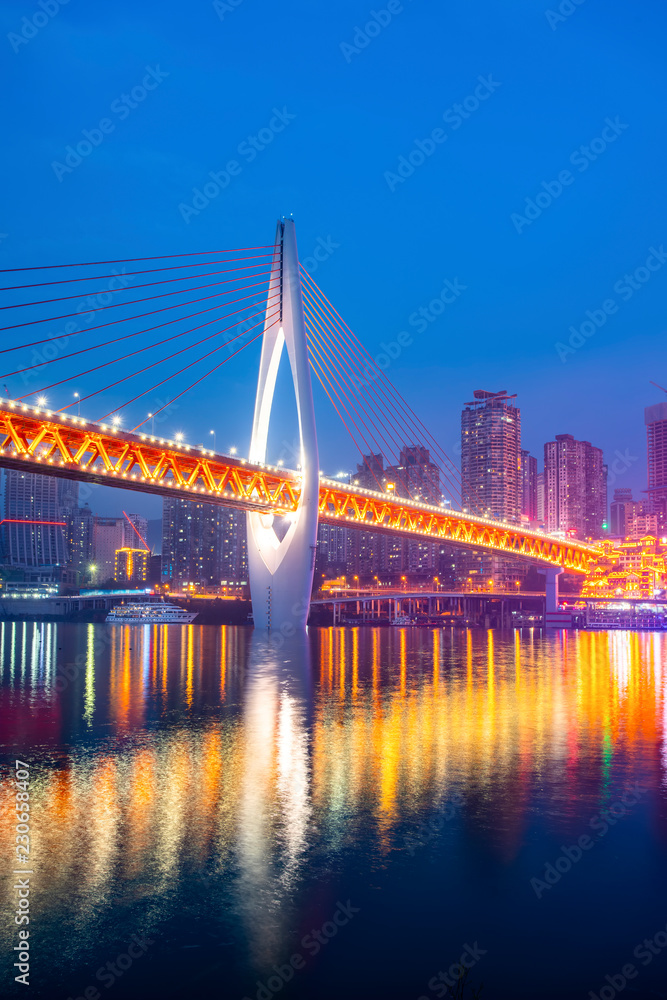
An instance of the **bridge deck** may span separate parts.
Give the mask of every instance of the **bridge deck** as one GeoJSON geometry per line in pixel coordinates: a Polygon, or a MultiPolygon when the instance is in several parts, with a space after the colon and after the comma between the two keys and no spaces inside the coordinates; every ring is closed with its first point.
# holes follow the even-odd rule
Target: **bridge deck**
{"type": "MultiPolygon", "coordinates": [[[[300,493],[300,473],[250,462],[153,435],[130,433],[106,424],[97,424],[72,414],[51,411],[6,399],[0,399],[0,466],[167,496],[179,496],[242,509],[286,516],[297,512],[300,493]]],[[[516,526],[472,516],[452,510],[371,491],[321,478],[319,496],[319,519],[326,522],[484,550],[562,568],[574,572],[586,572],[599,553],[597,547],[569,539],[563,540],[516,526]]]]}

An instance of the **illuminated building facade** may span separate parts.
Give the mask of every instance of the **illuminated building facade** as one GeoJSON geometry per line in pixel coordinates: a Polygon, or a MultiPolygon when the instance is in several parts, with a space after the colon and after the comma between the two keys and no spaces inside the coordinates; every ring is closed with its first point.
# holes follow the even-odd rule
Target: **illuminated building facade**
{"type": "Polygon", "coordinates": [[[146,548],[124,547],[115,552],[115,567],[114,578],[117,583],[139,583],[147,581],[148,562],[150,553],[146,548]]]}
{"type": "Polygon", "coordinates": [[[29,568],[52,566],[64,567],[69,559],[67,521],[70,512],[78,506],[78,483],[67,480],[27,472],[8,470],[5,474],[4,519],[4,548],[5,562],[14,567],[29,568]]]}
{"type": "Polygon", "coordinates": [[[84,507],[78,507],[71,510],[67,519],[68,546],[69,556],[69,567],[78,574],[78,578],[81,583],[91,574],[90,567],[93,561],[94,516],[89,506],[85,503],[84,507]]]}
{"type": "Polygon", "coordinates": [[[648,493],[652,508],[664,517],[667,512],[667,401],[645,408],[645,421],[647,433],[648,493]]]}
{"type": "Polygon", "coordinates": [[[471,513],[515,523],[520,521],[523,499],[521,472],[521,424],[520,411],[512,401],[516,396],[509,396],[505,390],[494,393],[476,389],[473,401],[466,403],[461,415],[461,471],[463,508],[471,513]]]}
{"type": "Polygon", "coordinates": [[[96,567],[94,579],[99,583],[103,583],[114,578],[116,562],[115,555],[117,550],[125,547],[125,518],[95,516],[93,528],[93,563],[96,567]]]}
{"type": "Polygon", "coordinates": [[[163,501],[162,545],[162,582],[178,586],[188,584],[207,588],[246,583],[248,579],[245,513],[202,502],[186,500],[176,497],[165,497],[163,501]]]}
{"type": "Polygon", "coordinates": [[[93,564],[95,568],[95,581],[100,582],[116,579],[116,571],[117,567],[116,554],[118,550],[126,549],[145,548],[145,541],[147,530],[147,520],[139,514],[130,513],[122,517],[111,517],[95,516],[93,527],[93,564]]]}
{"type": "Polygon", "coordinates": [[[635,539],[629,538],[623,541],[603,541],[603,555],[595,568],[586,579],[582,591],[582,597],[593,598],[623,597],[648,599],[663,593],[667,587],[667,545],[654,535],[648,535],[635,539]]]}
{"type": "Polygon", "coordinates": [[[582,538],[603,538],[603,526],[606,522],[606,470],[601,449],[594,447],[588,442],[575,440],[571,434],[556,435],[555,441],[547,442],[544,447],[544,478],[546,531],[551,532],[560,532],[582,538]]]}
{"type": "Polygon", "coordinates": [[[526,450],[522,448],[521,453],[521,515],[530,522],[538,521],[538,480],[537,459],[526,450]]]}

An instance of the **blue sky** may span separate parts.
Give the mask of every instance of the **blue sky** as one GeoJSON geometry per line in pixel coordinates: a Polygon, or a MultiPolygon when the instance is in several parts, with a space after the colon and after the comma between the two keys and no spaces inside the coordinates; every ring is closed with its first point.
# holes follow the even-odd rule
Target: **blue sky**
{"type": "MultiPolygon", "coordinates": [[[[569,3],[549,6],[537,0],[456,4],[413,0],[373,5],[345,0],[329,5],[261,0],[93,4],[45,0],[47,23],[24,27],[43,7],[6,0],[2,7],[4,154],[1,268],[203,251],[269,243],[279,214],[295,214],[301,258],[309,257],[320,239],[334,249],[313,276],[373,355],[405,330],[414,335],[387,373],[449,453],[456,453],[461,406],[477,387],[518,393],[525,446],[541,458],[543,444],[557,433],[571,433],[603,448],[610,465],[619,452],[628,464],[614,485],[645,488],[644,407],[664,398],[648,381],[667,384],[664,355],[667,261],[659,262],[667,225],[664,177],[665,8],[655,0],[634,7],[616,0],[569,3]],[[193,190],[236,157],[243,169],[208,206],[185,222],[180,205],[192,203],[193,190]],[[106,116],[115,127],[80,165],[59,177],[52,164],[106,116]],[[239,153],[240,144],[269,124],[276,110],[293,118],[251,162],[239,153]],[[446,279],[464,289],[425,329],[408,319],[438,296],[446,279]],[[109,109],[145,77],[149,66],[160,78],[154,89],[123,117],[109,109]],[[411,171],[405,164],[423,142],[430,153],[411,171]],[[590,311],[600,325],[577,334],[590,311]],[[466,118],[454,110],[466,101],[466,118]],[[427,141],[436,128],[442,142],[427,141]]],[[[256,344],[220,372],[209,389],[182,403],[171,424],[195,442],[216,427],[218,448],[248,446],[258,357],[256,344]]],[[[346,433],[316,390],[322,469],[351,468],[357,459],[346,433]]],[[[101,511],[121,509],[117,495],[101,488],[93,504],[101,511]]],[[[144,498],[132,507],[156,517],[160,502],[144,498]]],[[[284,428],[278,423],[274,448],[279,450],[284,428]]]]}

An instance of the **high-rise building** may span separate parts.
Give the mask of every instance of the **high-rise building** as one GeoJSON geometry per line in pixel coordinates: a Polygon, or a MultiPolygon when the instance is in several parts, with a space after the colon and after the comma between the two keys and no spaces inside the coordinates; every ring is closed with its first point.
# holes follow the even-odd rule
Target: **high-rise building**
{"type": "Polygon", "coordinates": [[[362,463],[358,464],[356,473],[352,475],[351,480],[352,484],[357,485],[364,489],[379,491],[383,491],[385,482],[384,459],[382,454],[371,454],[362,456],[362,463]]]}
{"type": "Polygon", "coordinates": [[[6,562],[15,567],[28,568],[51,566],[64,568],[69,559],[67,522],[72,509],[78,506],[78,484],[68,480],[15,470],[9,470],[5,473],[4,522],[4,550],[6,562]]]}
{"type": "Polygon", "coordinates": [[[537,472],[536,483],[536,502],[537,520],[539,524],[545,524],[545,488],[544,483],[545,481],[544,472],[537,472]]]}
{"type": "Polygon", "coordinates": [[[461,471],[463,508],[474,514],[496,518],[513,523],[519,523],[522,503],[521,458],[521,431],[520,410],[511,402],[516,396],[509,396],[505,390],[494,393],[476,389],[473,401],[466,403],[461,415],[461,471]]]}
{"type": "Polygon", "coordinates": [[[89,506],[85,503],[84,507],[78,507],[70,510],[67,520],[69,563],[70,568],[78,574],[78,580],[81,584],[91,573],[90,567],[93,561],[94,516],[89,506]]]}
{"type": "Polygon", "coordinates": [[[339,525],[333,525],[320,522],[318,526],[316,563],[316,583],[322,575],[326,577],[335,576],[346,572],[346,567],[348,552],[348,543],[349,529],[339,525]]]}
{"type": "MultiPolygon", "coordinates": [[[[389,563],[388,550],[393,549],[397,554],[395,560],[402,566],[402,540],[385,536],[380,533],[350,528],[347,534],[347,542],[345,550],[346,575],[352,579],[356,576],[368,578],[375,576],[385,576],[389,571],[389,563]]],[[[362,462],[357,465],[357,470],[351,477],[351,483],[364,489],[383,491],[387,483],[383,454],[372,454],[362,456],[362,462]]]]}
{"type": "MultiPolygon", "coordinates": [[[[95,581],[101,583],[116,579],[117,562],[116,553],[120,550],[127,549],[144,548],[148,521],[141,515],[130,513],[121,517],[113,517],[95,516],[93,526],[92,562],[95,567],[94,574],[95,581]]],[[[126,576],[123,568],[122,575],[124,580],[126,576]]]]}
{"type": "Polygon", "coordinates": [[[521,514],[531,522],[538,520],[538,505],[537,482],[538,478],[537,465],[537,459],[526,450],[521,449],[521,514]]]}
{"type": "Polygon", "coordinates": [[[606,520],[606,470],[601,449],[594,447],[588,442],[576,441],[572,435],[562,434],[544,445],[544,463],[545,518],[547,531],[571,533],[580,538],[601,538],[606,520]]]}
{"type": "Polygon", "coordinates": [[[94,581],[101,584],[114,579],[116,566],[116,551],[125,547],[125,518],[95,516],[93,527],[93,549],[94,581]]]}
{"type": "Polygon", "coordinates": [[[163,502],[162,581],[179,585],[191,584],[207,587],[217,587],[221,585],[237,585],[247,582],[246,514],[211,504],[166,496],[163,502]]]}
{"type": "Polygon", "coordinates": [[[143,547],[123,547],[115,552],[115,565],[114,580],[119,583],[141,583],[147,580],[150,551],[143,547]]]}
{"type": "Polygon", "coordinates": [[[647,432],[648,494],[652,509],[664,517],[667,513],[667,402],[663,402],[645,408],[645,421],[647,432]]]}
{"type": "Polygon", "coordinates": [[[437,465],[431,462],[429,450],[419,445],[404,445],[400,452],[399,461],[397,465],[387,467],[385,473],[385,490],[393,486],[392,491],[398,496],[437,505],[441,503],[440,471],[437,465]]]}
{"type": "Polygon", "coordinates": [[[611,535],[623,538],[626,536],[626,523],[628,518],[632,519],[633,515],[638,514],[641,506],[639,502],[633,499],[631,488],[615,488],[614,495],[610,507],[610,531],[611,535]]]}

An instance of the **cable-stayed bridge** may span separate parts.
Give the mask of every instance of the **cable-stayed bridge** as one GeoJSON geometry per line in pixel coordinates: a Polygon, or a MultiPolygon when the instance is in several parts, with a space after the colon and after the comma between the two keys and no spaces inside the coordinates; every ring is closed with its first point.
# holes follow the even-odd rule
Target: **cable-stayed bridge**
{"type": "Polygon", "coordinates": [[[462,510],[459,471],[298,261],[294,222],[281,220],[273,244],[197,255],[115,261],[16,269],[20,283],[10,284],[12,271],[6,271],[0,311],[9,321],[1,327],[8,345],[0,350],[6,396],[0,399],[0,466],[229,506],[247,510],[250,581],[255,623],[272,627],[305,624],[310,600],[318,521],[477,549],[539,563],[547,573],[547,611],[557,605],[557,574],[563,571],[585,572],[598,555],[595,546],[553,537],[462,510]],[[154,419],[188,393],[205,391],[209,377],[260,338],[263,345],[248,458],[226,455],[154,433],[154,419]],[[360,453],[372,490],[320,476],[311,378],[313,372],[360,453]],[[299,468],[291,470],[267,463],[268,433],[278,371],[283,352],[287,350],[297,405],[300,441],[299,468]],[[428,446],[439,473],[445,503],[425,502],[408,478],[389,485],[380,480],[367,456],[379,455],[393,468],[406,441],[428,446]],[[170,397],[128,430],[123,428],[144,400],[158,389],[170,397]],[[81,416],[81,405],[105,411],[93,420],[81,416]],[[34,382],[29,391],[10,392],[6,384],[23,387],[34,382]],[[72,399],[72,387],[90,386],[72,399]],[[53,397],[72,401],[48,407],[53,397]]]}

